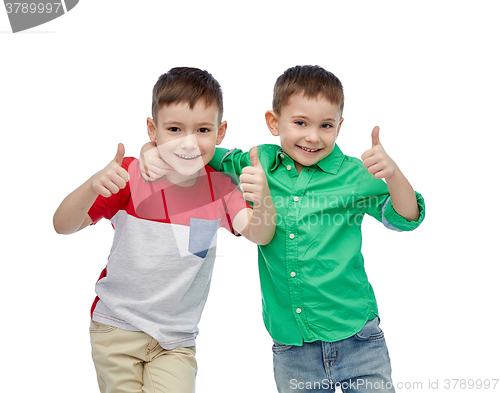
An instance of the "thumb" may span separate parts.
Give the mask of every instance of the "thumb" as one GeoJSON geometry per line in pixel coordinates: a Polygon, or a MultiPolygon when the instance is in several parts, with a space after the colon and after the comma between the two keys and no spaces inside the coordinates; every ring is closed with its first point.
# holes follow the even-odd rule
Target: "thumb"
{"type": "Polygon", "coordinates": [[[259,147],[255,146],[251,149],[250,153],[250,157],[251,163],[253,167],[262,167],[258,156],[258,148],[259,147]]]}
{"type": "Polygon", "coordinates": [[[125,153],[125,149],[123,144],[119,142],[117,152],[113,160],[121,166],[125,153]]]}
{"type": "Polygon", "coordinates": [[[373,130],[371,135],[372,137],[372,147],[374,147],[381,144],[380,142],[379,135],[379,130],[380,130],[378,126],[375,126],[373,130]]]}

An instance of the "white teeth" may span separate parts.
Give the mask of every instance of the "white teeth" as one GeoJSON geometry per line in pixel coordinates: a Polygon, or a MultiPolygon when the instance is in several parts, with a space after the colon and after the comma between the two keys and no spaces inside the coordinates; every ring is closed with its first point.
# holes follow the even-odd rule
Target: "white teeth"
{"type": "Polygon", "coordinates": [[[184,159],[193,159],[199,157],[199,155],[193,156],[177,155],[180,157],[184,159]]]}
{"type": "Polygon", "coordinates": [[[319,150],[321,149],[309,149],[301,146],[302,149],[309,152],[314,152],[319,150]]]}

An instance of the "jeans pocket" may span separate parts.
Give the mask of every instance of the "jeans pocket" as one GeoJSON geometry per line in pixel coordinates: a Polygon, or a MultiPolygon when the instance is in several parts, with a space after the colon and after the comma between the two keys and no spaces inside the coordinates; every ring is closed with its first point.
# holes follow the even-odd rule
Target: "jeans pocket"
{"type": "Polygon", "coordinates": [[[293,348],[293,345],[288,345],[282,344],[274,340],[273,339],[273,344],[272,349],[273,353],[277,354],[285,352],[293,348]]]}
{"type": "Polygon", "coordinates": [[[116,327],[108,325],[91,320],[90,333],[108,333],[113,331],[117,329],[116,327]]]}
{"type": "Polygon", "coordinates": [[[213,241],[217,231],[219,227],[220,219],[216,220],[205,220],[201,219],[191,218],[190,221],[189,244],[188,249],[192,254],[196,255],[201,258],[205,258],[213,241]]]}
{"type": "Polygon", "coordinates": [[[368,321],[362,329],[362,330],[355,335],[356,339],[361,341],[368,340],[376,340],[384,338],[384,332],[380,329],[379,324],[379,318],[377,317],[373,319],[368,321]]]}

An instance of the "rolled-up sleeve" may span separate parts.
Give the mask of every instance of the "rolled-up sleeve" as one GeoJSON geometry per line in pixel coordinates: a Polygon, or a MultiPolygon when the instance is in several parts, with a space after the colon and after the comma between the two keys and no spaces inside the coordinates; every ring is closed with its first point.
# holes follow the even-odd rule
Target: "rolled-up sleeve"
{"type": "Polygon", "coordinates": [[[382,211],[382,221],[386,227],[392,229],[396,228],[397,230],[404,231],[411,231],[417,228],[421,223],[425,217],[425,203],[422,195],[415,191],[419,213],[419,218],[415,221],[409,221],[403,217],[394,210],[390,196],[389,196],[384,204],[382,211]]]}
{"type": "Polygon", "coordinates": [[[415,191],[419,212],[419,218],[415,221],[409,221],[394,210],[389,192],[386,183],[382,180],[376,179],[365,170],[367,169],[362,169],[360,175],[360,180],[357,197],[358,203],[363,212],[375,218],[379,221],[383,223],[386,228],[396,231],[411,231],[417,228],[423,220],[425,216],[425,204],[422,195],[415,191]]]}
{"type": "Polygon", "coordinates": [[[249,152],[243,152],[239,149],[232,149],[230,150],[222,148],[216,148],[215,153],[212,159],[209,163],[210,166],[217,171],[238,176],[241,175],[242,169],[247,166],[251,166],[251,162],[249,156],[249,152]]]}

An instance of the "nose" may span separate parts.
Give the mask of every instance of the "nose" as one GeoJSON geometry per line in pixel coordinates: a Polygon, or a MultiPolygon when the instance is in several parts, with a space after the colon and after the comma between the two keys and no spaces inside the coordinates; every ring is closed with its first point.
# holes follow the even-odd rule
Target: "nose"
{"type": "Polygon", "coordinates": [[[182,138],[181,145],[180,145],[182,149],[189,150],[193,150],[198,148],[197,140],[195,135],[189,135],[182,138]]]}
{"type": "Polygon", "coordinates": [[[319,131],[312,127],[310,127],[305,137],[305,141],[309,142],[310,143],[318,143],[320,140],[319,131]]]}

